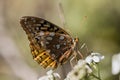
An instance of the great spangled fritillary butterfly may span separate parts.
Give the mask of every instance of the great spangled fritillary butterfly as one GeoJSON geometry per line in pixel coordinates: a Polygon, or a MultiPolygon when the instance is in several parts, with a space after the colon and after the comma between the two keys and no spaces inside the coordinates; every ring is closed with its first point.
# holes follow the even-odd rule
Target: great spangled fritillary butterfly
{"type": "Polygon", "coordinates": [[[73,39],[66,31],[50,22],[48,22],[48,21],[41,18],[29,16],[24,16],[26,17],[22,17],[20,21],[21,25],[25,31],[28,36],[28,38],[30,42],[30,46],[32,55],[34,60],[38,62],[39,64],[45,68],[49,67],[56,68],[57,68],[58,64],[63,64],[67,59],[68,61],[68,59],[75,50],[76,50],[77,53],[77,51],[76,46],[77,48],[76,44],[78,41],[78,39],[73,39]]]}

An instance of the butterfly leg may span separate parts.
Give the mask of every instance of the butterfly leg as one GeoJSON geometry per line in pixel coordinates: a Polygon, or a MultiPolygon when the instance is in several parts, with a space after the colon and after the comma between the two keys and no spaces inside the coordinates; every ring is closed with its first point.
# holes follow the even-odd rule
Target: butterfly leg
{"type": "Polygon", "coordinates": [[[84,42],[80,48],[81,52],[84,53],[84,57],[88,56],[91,52],[92,54],[92,51],[89,51],[89,50],[86,44],[84,42]]]}
{"type": "Polygon", "coordinates": [[[70,60],[70,64],[72,68],[74,67],[73,62],[73,61],[75,58],[75,56],[73,56],[70,60]]]}
{"type": "Polygon", "coordinates": [[[75,50],[73,53],[73,56],[70,60],[70,64],[73,69],[74,65],[76,65],[78,60],[77,57],[77,52],[75,50]]]}
{"type": "Polygon", "coordinates": [[[59,61],[61,64],[66,62],[66,60],[70,57],[71,53],[72,50],[69,50],[65,52],[64,55],[61,56],[59,60],[59,61]]]}
{"type": "Polygon", "coordinates": [[[84,49],[84,47],[87,51],[88,53],[88,48],[86,44],[84,43],[83,43],[80,48],[80,49],[84,49]]]}
{"type": "Polygon", "coordinates": [[[82,58],[83,60],[83,55],[82,54],[78,49],[77,54],[79,54],[81,60],[82,58]]]}

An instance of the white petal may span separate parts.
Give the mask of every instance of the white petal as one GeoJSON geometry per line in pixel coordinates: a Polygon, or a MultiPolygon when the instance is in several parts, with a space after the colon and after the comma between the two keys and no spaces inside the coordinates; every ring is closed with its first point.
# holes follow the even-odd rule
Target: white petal
{"type": "Polygon", "coordinates": [[[90,55],[91,56],[87,56],[85,60],[89,65],[92,61],[92,56],[90,55]]]}
{"type": "Polygon", "coordinates": [[[115,75],[120,73],[120,53],[118,54],[113,56],[112,59],[112,74],[114,74],[115,75]]]}

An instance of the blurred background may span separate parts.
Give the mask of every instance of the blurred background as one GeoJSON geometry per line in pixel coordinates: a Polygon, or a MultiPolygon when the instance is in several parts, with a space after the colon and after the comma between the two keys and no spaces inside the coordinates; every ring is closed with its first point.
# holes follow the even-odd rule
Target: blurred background
{"type": "MultiPolygon", "coordinates": [[[[30,52],[29,43],[27,36],[20,25],[19,21],[22,16],[32,16],[41,17],[63,28],[67,31],[74,37],[79,37],[80,41],[80,43],[85,43],[90,51],[98,52],[105,56],[105,58],[100,64],[101,74],[102,80],[119,80],[119,73],[115,75],[112,74],[112,56],[120,52],[120,1],[118,0],[0,0],[0,80],[36,80],[41,76],[46,74],[47,69],[44,69],[34,61],[30,52]],[[66,24],[66,26],[63,25],[64,19],[61,19],[61,15],[58,8],[59,1],[61,2],[66,24]]],[[[65,77],[65,72],[67,68],[66,69],[64,64],[64,67],[60,67],[55,71],[59,73],[60,73],[62,77],[65,77]]],[[[120,65],[116,67],[119,67],[118,72],[120,72],[120,65]]],[[[117,68],[115,67],[113,66],[113,68],[117,68]]]]}

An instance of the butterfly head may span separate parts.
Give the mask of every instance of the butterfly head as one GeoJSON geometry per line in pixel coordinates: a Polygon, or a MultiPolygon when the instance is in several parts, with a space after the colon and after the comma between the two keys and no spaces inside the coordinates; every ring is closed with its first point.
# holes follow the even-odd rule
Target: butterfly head
{"type": "Polygon", "coordinates": [[[79,38],[77,37],[73,39],[75,40],[74,41],[77,43],[79,42],[79,38]]]}
{"type": "Polygon", "coordinates": [[[76,46],[79,42],[79,38],[77,37],[73,39],[74,46],[76,46]]]}

